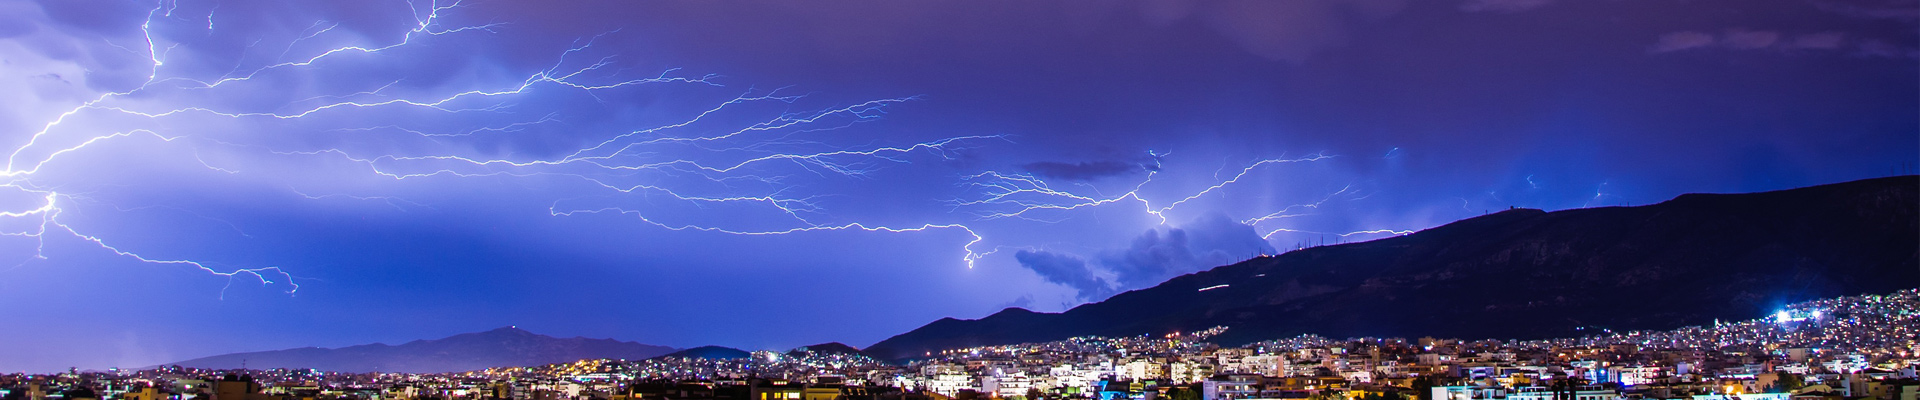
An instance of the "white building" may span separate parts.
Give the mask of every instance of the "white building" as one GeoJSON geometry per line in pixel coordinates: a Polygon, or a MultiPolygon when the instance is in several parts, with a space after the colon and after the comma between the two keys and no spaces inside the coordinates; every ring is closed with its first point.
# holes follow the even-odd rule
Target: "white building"
{"type": "Polygon", "coordinates": [[[1653,384],[1661,375],[1662,368],[1655,366],[1643,366],[1625,367],[1615,366],[1614,376],[1620,384],[1632,386],[1653,384]]]}
{"type": "Polygon", "coordinates": [[[928,391],[951,397],[956,395],[962,390],[969,389],[978,390],[970,376],[966,374],[943,374],[933,376],[922,381],[921,387],[928,391]]]}
{"type": "MultiPolygon", "coordinates": [[[[1534,386],[1516,388],[1505,395],[1507,400],[1555,400],[1551,388],[1534,386]]],[[[1615,391],[1594,386],[1585,386],[1574,389],[1574,400],[1617,400],[1622,397],[1615,391]]]]}
{"type": "Polygon", "coordinates": [[[1095,392],[1099,389],[1095,387],[1103,374],[1108,373],[1092,366],[1084,367],[1075,363],[1064,363],[1050,369],[1049,374],[1055,381],[1055,386],[1063,388],[1078,388],[1080,392],[1085,393],[1095,392]]]}
{"type": "Polygon", "coordinates": [[[1137,359],[1128,362],[1116,373],[1120,378],[1131,380],[1157,380],[1166,379],[1167,365],[1148,359],[1137,359]]]}
{"type": "Polygon", "coordinates": [[[1499,398],[1507,398],[1506,390],[1502,388],[1471,386],[1436,386],[1431,388],[1432,400],[1489,400],[1499,398]]]}
{"type": "Polygon", "coordinates": [[[1213,367],[1209,365],[1199,363],[1182,361],[1169,364],[1168,369],[1167,380],[1176,384],[1184,384],[1202,381],[1213,374],[1213,367]]]}
{"type": "Polygon", "coordinates": [[[1034,388],[1032,380],[1023,374],[1005,374],[998,376],[986,376],[981,378],[982,384],[982,391],[986,394],[1002,398],[1025,397],[1029,389],[1034,388]]]}
{"type": "Polygon", "coordinates": [[[1257,386],[1259,382],[1259,375],[1238,374],[1206,379],[1202,384],[1203,394],[1203,400],[1225,400],[1244,399],[1257,397],[1259,393],[1257,386]]]}
{"type": "Polygon", "coordinates": [[[1233,368],[1223,370],[1224,373],[1247,374],[1254,374],[1266,376],[1280,376],[1283,365],[1289,362],[1287,358],[1279,355],[1260,355],[1258,356],[1249,356],[1241,358],[1239,364],[1233,368]]]}

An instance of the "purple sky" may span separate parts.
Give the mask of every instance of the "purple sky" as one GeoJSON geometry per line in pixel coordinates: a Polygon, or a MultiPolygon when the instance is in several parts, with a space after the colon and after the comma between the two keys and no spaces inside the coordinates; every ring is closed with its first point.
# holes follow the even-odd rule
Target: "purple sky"
{"type": "Polygon", "coordinates": [[[1376,239],[1512,206],[1558,209],[1658,202],[1682,193],[1762,191],[1886,175],[1920,161],[1920,9],[1916,1],[1713,0],[1680,2],[1512,0],[1200,1],[1081,2],[985,1],[636,2],[174,1],[0,1],[0,148],[8,149],[0,211],[0,372],[135,367],[229,352],[414,340],[513,325],[549,335],[603,337],[681,347],[714,344],[761,350],[840,340],[860,347],[942,317],[977,318],[1011,305],[1051,312],[1304,241],[1376,239]]]}

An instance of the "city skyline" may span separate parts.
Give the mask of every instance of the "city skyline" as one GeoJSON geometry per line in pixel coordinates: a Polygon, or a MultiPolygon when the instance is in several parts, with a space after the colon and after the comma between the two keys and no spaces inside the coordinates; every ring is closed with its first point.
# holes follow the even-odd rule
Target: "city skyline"
{"type": "Polygon", "coordinates": [[[944,317],[977,319],[1009,306],[1055,312],[1189,273],[1311,243],[1355,242],[1394,236],[1516,206],[1552,210],[1658,203],[1684,193],[1769,191],[1914,172],[1920,161],[1920,9],[1910,2],[1729,1],[1685,3],[1596,3],[1535,0],[1065,3],[840,1],[814,4],[410,2],[12,2],[0,4],[0,83],[14,107],[0,114],[0,141],[9,154],[0,200],[0,317],[14,326],[60,326],[0,332],[0,371],[130,367],[228,352],[413,340],[512,325],[561,336],[605,337],[676,347],[782,348],[833,341],[865,345],[944,317]]]}
{"type": "Polygon", "coordinates": [[[536,365],[465,368],[442,372],[282,367],[252,369],[171,364],[147,369],[0,375],[0,395],[25,400],[134,399],[507,399],[712,400],[801,398],[818,400],[897,399],[1187,399],[1210,400],[1265,399],[1389,400],[1540,399],[1572,397],[1593,400],[1650,399],[1905,399],[1920,389],[1913,331],[1920,315],[1920,292],[1910,289],[1884,295],[1849,296],[1785,305],[1775,316],[1664,331],[1607,332],[1575,338],[1537,340],[1365,337],[1337,339],[1308,334],[1225,347],[1209,341],[1229,328],[1126,337],[1083,336],[1056,341],[949,349],[910,360],[882,361],[856,349],[832,345],[750,353],[693,355],[680,353],[636,359],[602,357],[536,365]]]}

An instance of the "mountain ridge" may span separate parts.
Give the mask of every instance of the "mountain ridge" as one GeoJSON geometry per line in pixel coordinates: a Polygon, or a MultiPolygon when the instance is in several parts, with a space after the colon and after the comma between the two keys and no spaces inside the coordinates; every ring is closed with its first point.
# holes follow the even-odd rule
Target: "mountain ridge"
{"type": "Polygon", "coordinates": [[[1130,291],[1054,314],[1008,308],[976,320],[944,318],[869,346],[866,351],[884,359],[908,359],[951,348],[1057,340],[1082,335],[1125,336],[1231,326],[1219,341],[1237,343],[1308,333],[1338,336],[1434,336],[1532,338],[1577,335],[1576,328],[1665,329],[1721,318],[1751,318],[1785,302],[1868,292],[1883,293],[1920,285],[1920,176],[1898,176],[1766,192],[1735,194],[1687,194],[1653,205],[1547,211],[1518,208],[1460,220],[1407,235],[1364,242],[1315,247],[1178,276],[1153,287],[1130,291]]]}
{"type": "Polygon", "coordinates": [[[810,352],[832,354],[858,355],[864,356],[868,355],[858,348],[836,341],[797,347],[786,351],[790,355],[798,355],[806,352],[810,352]]]}
{"type": "Polygon", "coordinates": [[[656,356],[650,358],[688,358],[725,360],[750,358],[752,354],[750,351],[729,347],[714,345],[707,345],[684,349],[667,354],[656,356]]]}
{"type": "Polygon", "coordinates": [[[310,368],[340,372],[396,372],[423,373],[471,371],[488,368],[533,366],[601,358],[626,359],[645,359],[673,352],[674,348],[607,339],[593,339],[581,337],[559,338],[534,333],[510,326],[486,331],[458,334],[439,339],[419,339],[396,345],[373,343],[332,348],[306,347],[267,351],[232,353],[192,359],[166,364],[202,368],[230,369],[243,367],[256,369],[275,368],[310,368]]]}

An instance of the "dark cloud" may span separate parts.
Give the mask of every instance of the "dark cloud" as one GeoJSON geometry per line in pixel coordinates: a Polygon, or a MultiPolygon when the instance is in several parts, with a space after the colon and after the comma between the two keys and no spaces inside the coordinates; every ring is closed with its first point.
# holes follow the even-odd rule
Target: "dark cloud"
{"type": "Polygon", "coordinates": [[[1011,308],[1016,308],[1029,309],[1033,308],[1034,300],[1032,295],[1028,294],[1029,295],[1023,295],[999,306],[1000,309],[1011,308]]]}
{"type": "Polygon", "coordinates": [[[1186,232],[1180,229],[1169,229],[1164,231],[1157,229],[1151,229],[1136,237],[1127,248],[1108,252],[1100,258],[1102,266],[1114,272],[1122,286],[1130,288],[1151,285],[1178,274],[1177,272],[1192,269],[1197,260],[1188,245],[1188,238],[1186,232]]]}
{"type": "Polygon", "coordinates": [[[1256,254],[1273,254],[1276,250],[1260,236],[1252,226],[1235,221],[1224,214],[1215,212],[1196,219],[1181,228],[1188,233],[1190,248],[1203,268],[1235,262],[1246,259],[1256,254]]]}
{"type": "Polygon", "coordinates": [[[1093,161],[1074,163],[1050,162],[1037,162],[1021,165],[1022,169],[1041,177],[1052,179],[1061,179],[1079,181],[1088,181],[1133,174],[1148,171],[1147,167],[1140,164],[1115,161],[1093,161]]]}
{"type": "Polygon", "coordinates": [[[1100,258],[1100,265],[1114,273],[1123,290],[1154,285],[1172,277],[1246,259],[1256,254],[1275,252],[1273,248],[1255,232],[1253,227],[1232,220],[1221,214],[1212,214],[1195,220],[1179,228],[1167,229],[1151,229],[1134,238],[1127,248],[1106,252],[1100,258]]]}
{"type": "MultiPolygon", "coordinates": [[[[1095,300],[1103,298],[1112,292],[1112,288],[1108,281],[1095,275],[1083,259],[1072,255],[1041,250],[1022,250],[1015,253],[1015,259],[1023,266],[1037,273],[1048,281],[1075,289],[1080,299],[1087,300],[1095,300]]],[[[1031,302],[1031,298],[1027,298],[1027,303],[1031,302]]]]}

